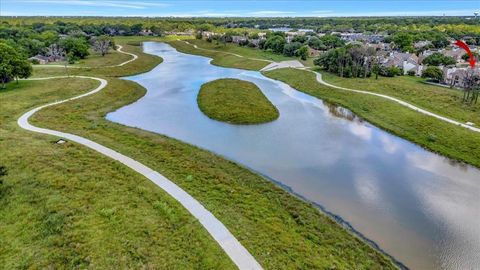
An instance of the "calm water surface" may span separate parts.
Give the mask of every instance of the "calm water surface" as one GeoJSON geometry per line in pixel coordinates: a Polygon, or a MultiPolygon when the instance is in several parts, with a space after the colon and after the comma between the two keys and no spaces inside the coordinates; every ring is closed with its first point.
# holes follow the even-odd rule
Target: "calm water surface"
{"type": "Polygon", "coordinates": [[[128,79],[139,83],[148,90],[147,94],[136,102],[106,116],[112,121],[167,135],[212,151],[245,165],[289,187],[295,192],[342,218],[365,236],[378,244],[381,248],[412,269],[480,269],[480,171],[474,167],[458,164],[381,130],[359,119],[347,110],[325,104],[320,100],[301,93],[283,83],[266,78],[257,72],[217,67],[209,64],[209,58],[179,53],[167,44],[150,42],[144,44],[144,51],[163,57],[164,62],[151,71],[128,79]],[[212,120],[201,113],[196,104],[196,96],[202,84],[220,78],[236,78],[254,82],[280,111],[279,119],[271,123],[250,126],[232,125],[212,120]]]}

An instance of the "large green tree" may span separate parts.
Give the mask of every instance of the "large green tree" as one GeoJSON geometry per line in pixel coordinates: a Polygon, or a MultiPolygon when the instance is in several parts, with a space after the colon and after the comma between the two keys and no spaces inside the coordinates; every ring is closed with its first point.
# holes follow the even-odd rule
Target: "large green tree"
{"type": "Polygon", "coordinates": [[[286,43],[286,42],[285,38],[277,35],[275,35],[270,37],[266,40],[266,41],[263,47],[263,48],[267,50],[269,49],[276,53],[280,54],[283,53],[284,47],[286,43]]]}
{"type": "Polygon", "coordinates": [[[456,60],[454,58],[442,55],[441,53],[432,53],[434,54],[430,55],[423,60],[422,63],[425,65],[436,66],[443,65],[445,66],[450,65],[454,65],[456,64],[456,60]]]}
{"type": "Polygon", "coordinates": [[[89,46],[84,38],[83,38],[67,37],[69,38],[62,39],[60,42],[61,47],[63,47],[66,52],[72,56],[79,59],[83,59],[87,56],[89,55],[89,46]]]}
{"type": "Polygon", "coordinates": [[[341,47],[345,45],[345,43],[339,36],[335,35],[325,35],[321,37],[320,36],[320,40],[323,45],[328,49],[341,47]]]}
{"type": "Polygon", "coordinates": [[[292,43],[285,44],[283,50],[283,54],[287,56],[293,56],[295,55],[297,50],[302,46],[302,44],[298,42],[290,42],[292,43]]]}
{"type": "Polygon", "coordinates": [[[396,47],[405,52],[412,52],[414,51],[413,44],[413,37],[411,34],[404,32],[399,32],[394,35],[393,34],[392,40],[394,43],[396,47]]]}
{"type": "Polygon", "coordinates": [[[296,51],[296,55],[302,59],[303,60],[307,60],[308,54],[308,48],[307,46],[303,46],[296,51]]]}
{"type": "Polygon", "coordinates": [[[0,79],[2,83],[2,88],[5,89],[7,83],[13,79],[26,78],[30,76],[32,72],[32,68],[29,62],[23,57],[12,47],[4,43],[0,43],[0,79]]]}

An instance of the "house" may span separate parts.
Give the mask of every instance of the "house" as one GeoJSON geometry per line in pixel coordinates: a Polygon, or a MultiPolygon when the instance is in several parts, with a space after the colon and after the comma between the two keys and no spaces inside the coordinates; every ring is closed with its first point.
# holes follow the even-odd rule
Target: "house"
{"type": "Polygon", "coordinates": [[[431,46],[432,44],[432,42],[427,40],[423,40],[425,41],[419,41],[414,43],[414,48],[418,49],[431,46]]]}
{"type": "Polygon", "coordinates": [[[479,69],[463,68],[452,67],[448,68],[444,67],[443,70],[444,75],[443,82],[444,83],[453,87],[461,87],[461,88],[465,87],[465,78],[469,75],[472,71],[475,75],[480,76],[480,71],[479,69]]]}
{"type": "Polygon", "coordinates": [[[207,38],[213,37],[215,34],[214,32],[206,31],[202,31],[201,34],[202,34],[202,38],[206,39],[207,38]]]}
{"type": "Polygon", "coordinates": [[[373,43],[378,43],[383,42],[384,38],[384,36],[383,35],[373,34],[353,33],[340,33],[340,37],[347,42],[366,41],[364,42],[373,43]]]}
{"type": "Polygon", "coordinates": [[[407,74],[408,71],[413,70],[417,71],[418,69],[418,58],[415,54],[405,53],[395,52],[393,52],[381,62],[382,66],[387,67],[391,67],[393,66],[398,67],[403,69],[404,74],[407,74]]]}
{"type": "Polygon", "coordinates": [[[249,41],[254,47],[258,47],[260,42],[260,39],[249,39],[249,41]]]}
{"type": "Polygon", "coordinates": [[[320,55],[321,51],[314,49],[308,46],[308,56],[311,57],[318,57],[320,55]]]}
{"type": "Polygon", "coordinates": [[[452,57],[457,61],[461,60],[461,58],[465,53],[464,49],[456,48],[455,49],[449,50],[443,50],[439,52],[445,56],[452,57]]]}
{"type": "MultiPolygon", "coordinates": [[[[294,36],[303,35],[299,32],[295,32],[289,31],[284,33],[286,34],[286,42],[288,43],[292,42],[292,40],[296,37],[294,36]]],[[[304,33],[303,34],[304,36],[304,33]]]]}
{"type": "Polygon", "coordinates": [[[418,62],[421,63],[422,63],[425,58],[431,55],[437,51],[428,50],[423,51],[419,56],[419,58],[418,62]]]}
{"type": "Polygon", "coordinates": [[[369,47],[373,48],[377,51],[389,51],[391,49],[390,44],[382,42],[378,43],[367,43],[366,46],[369,47]]]}
{"type": "Polygon", "coordinates": [[[184,36],[190,36],[194,35],[195,31],[190,29],[191,30],[187,30],[183,32],[172,31],[168,31],[164,33],[167,35],[171,35],[184,36]]]}
{"type": "Polygon", "coordinates": [[[416,76],[422,76],[423,72],[427,67],[428,66],[425,66],[421,64],[417,66],[415,73],[416,76]]]}
{"type": "Polygon", "coordinates": [[[247,38],[244,36],[232,36],[232,43],[236,43],[237,44],[242,43],[247,41],[247,38]]]}
{"type": "Polygon", "coordinates": [[[139,32],[139,35],[146,36],[152,36],[153,34],[153,32],[149,29],[141,29],[143,30],[139,32]]]}
{"type": "Polygon", "coordinates": [[[49,57],[38,54],[39,55],[36,55],[27,59],[32,62],[33,62],[37,61],[38,63],[44,65],[42,64],[46,64],[51,61],[48,60],[50,60],[49,57]]]}

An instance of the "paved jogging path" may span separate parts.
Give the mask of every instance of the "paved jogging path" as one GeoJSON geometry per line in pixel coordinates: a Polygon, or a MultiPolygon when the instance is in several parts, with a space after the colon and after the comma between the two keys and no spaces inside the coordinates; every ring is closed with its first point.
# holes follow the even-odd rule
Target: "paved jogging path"
{"type": "Polygon", "coordinates": [[[459,122],[449,118],[445,117],[439,115],[423,109],[409,103],[396,98],[390,96],[362,90],[351,89],[334,85],[326,82],[322,79],[322,75],[320,73],[309,70],[316,74],[316,80],[320,83],[327,86],[334,88],[352,92],[364,94],[371,95],[384,98],[390,100],[420,113],[431,116],[443,121],[456,125],[463,127],[476,132],[480,132],[480,128],[478,128],[459,122]]]}
{"type": "MultiPolygon", "coordinates": [[[[66,67],[69,68],[103,68],[118,67],[123,66],[131,62],[135,61],[138,57],[137,55],[132,53],[126,52],[122,50],[124,48],[120,45],[117,45],[116,51],[120,53],[132,56],[132,58],[119,64],[115,65],[103,66],[97,67],[79,66],[75,66],[67,65],[66,67]]],[[[47,65],[34,65],[34,67],[44,68],[48,68],[52,67],[57,68],[65,68],[65,66],[66,65],[62,65],[54,64],[50,65],[46,64],[47,65]]]]}
{"type": "MultiPolygon", "coordinates": [[[[198,46],[187,41],[183,41],[183,42],[192,46],[196,49],[201,50],[213,52],[219,53],[223,53],[236,56],[242,58],[244,58],[252,60],[262,61],[270,63],[275,63],[277,62],[265,59],[256,58],[246,57],[239,54],[228,52],[221,51],[208,49],[203,48],[199,47],[198,46]]],[[[177,39],[177,41],[182,41],[178,39],[177,39]]]]}
{"type": "MultiPolygon", "coordinates": [[[[445,117],[439,115],[421,108],[409,103],[399,99],[390,96],[362,90],[351,89],[334,85],[326,82],[322,79],[322,75],[319,73],[308,69],[308,68],[303,67],[298,68],[294,67],[294,68],[308,71],[312,72],[316,74],[316,80],[320,83],[329,87],[342,90],[381,97],[397,103],[403,106],[418,112],[438,119],[455,125],[463,127],[476,132],[480,132],[480,128],[477,128],[455,120],[445,117]]],[[[255,60],[261,60],[263,59],[245,57],[234,53],[213,50],[201,48],[186,41],[183,42],[191,45],[197,49],[209,51],[218,52],[229,54],[248,59],[255,60]]],[[[272,63],[277,63],[272,61],[268,60],[262,60],[272,63]]]]}
{"type": "Polygon", "coordinates": [[[105,79],[85,76],[57,76],[55,77],[35,78],[27,80],[45,80],[61,78],[79,78],[96,80],[100,82],[99,86],[93,90],[84,94],[67,99],[50,103],[35,108],[27,112],[20,117],[17,122],[20,127],[29,131],[56,136],[78,143],[94,150],[104,155],[120,162],[146,177],[169,194],[184,206],[194,217],[198,219],[203,226],[210,234],[237,266],[240,269],[262,269],[262,267],[248,251],[214,215],[206,209],[203,205],[182,189],[159,173],[137,161],[116,151],[88,139],[72,134],[49,129],[40,128],[30,124],[28,120],[32,115],[44,108],[82,98],[97,93],[106,87],[108,83],[105,79]]]}

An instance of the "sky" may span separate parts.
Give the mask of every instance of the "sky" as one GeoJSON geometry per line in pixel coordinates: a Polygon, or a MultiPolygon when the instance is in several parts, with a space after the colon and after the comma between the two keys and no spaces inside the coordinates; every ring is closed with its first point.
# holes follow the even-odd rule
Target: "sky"
{"type": "Polygon", "coordinates": [[[0,0],[0,16],[111,16],[176,17],[335,17],[358,16],[473,16],[473,11],[480,11],[480,0],[466,0],[462,1],[452,0],[420,0],[416,1],[408,0],[389,1],[385,0],[372,0],[364,1],[360,0],[338,1],[309,1],[245,0],[229,1],[213,0],[207,1],[199,0],[195,1],[147,0],[133,1],[117,0],[0,0]]]}

